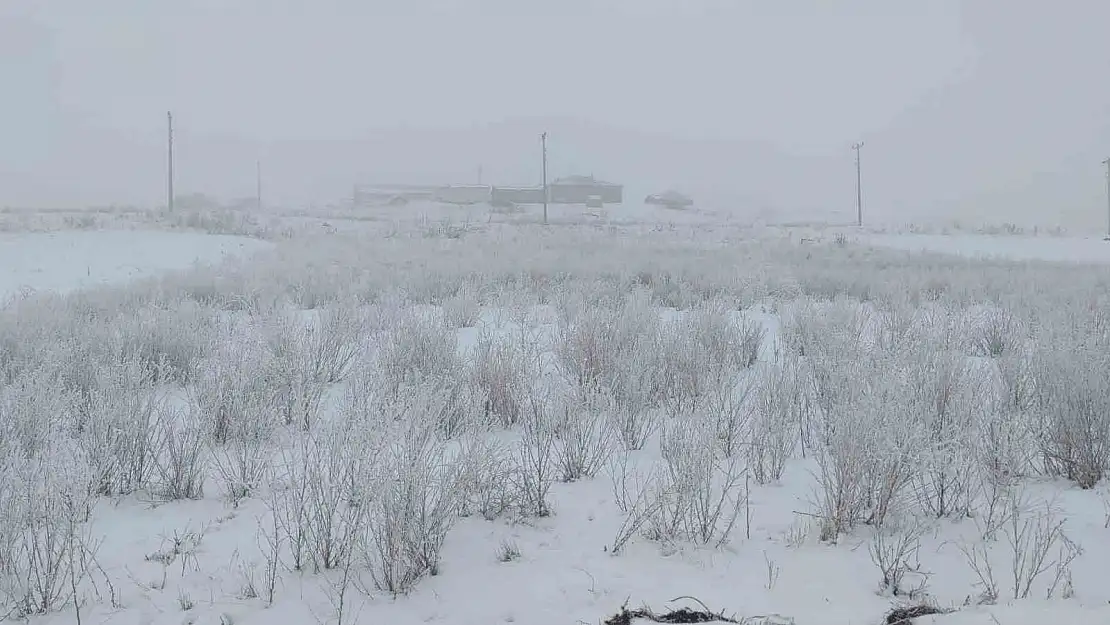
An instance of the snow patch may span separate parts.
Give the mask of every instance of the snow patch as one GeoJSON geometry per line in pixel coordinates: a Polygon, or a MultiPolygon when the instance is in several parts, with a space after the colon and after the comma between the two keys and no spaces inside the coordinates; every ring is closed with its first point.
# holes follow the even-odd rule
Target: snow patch
{"type": "Polygon", "coordinates": [[[0,302],[28,289],[65,292],[108,284],[116,284],[169,271],[186,269],[197,263],[216,263],[229,256],[245,256],[270,247],[271,243],[238,236],[135,230],[131,231],[76,231],[0,234],[0,302]]]}

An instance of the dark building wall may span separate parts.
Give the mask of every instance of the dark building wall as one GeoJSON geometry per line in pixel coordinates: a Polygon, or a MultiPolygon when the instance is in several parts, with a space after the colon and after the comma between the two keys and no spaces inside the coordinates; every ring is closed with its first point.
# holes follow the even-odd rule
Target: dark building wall
{"type": "Polygon", "coordinates": [[[491,192],[491,202],[496,203],[538,204],[543,202],[543,188],[514,188],[494,187],[491,192]]]}
{"type": "Polygon", "coordinates": [[[601,196],[603,203],[622,203],[622,187],[618,185],[606,185],[561,183],[549,185],[551,201],[553,203],[585,204],[591,195],[601,196]]]}

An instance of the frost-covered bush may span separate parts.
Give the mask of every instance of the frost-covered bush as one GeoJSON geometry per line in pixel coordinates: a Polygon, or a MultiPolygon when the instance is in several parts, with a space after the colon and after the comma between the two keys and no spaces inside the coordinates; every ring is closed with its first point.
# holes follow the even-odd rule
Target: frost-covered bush
{"type": "Polygon", "coordinates": [[[296,390],[288,385],[290,381],[275,375],[275,355],[271,354],[259,333],[247,329],[228,326],[220,331],[218,348],[197,367],[188,390],[190,398],[204,424],[211,439],[216,444],[223,444],[265,425],[272,415],[284,410],[283,418],[291,421],[294,416],[289,402],[282,402],[280,397],[296,390]]]}
{"type": "Polygon", "coordinates": [[[475,388],[482,401],[482,410],[486,419],[503,427],[511,427],[518,423],[524,410],[524,406],[531,379],[535,372],[530,369],[528,359],[523,347],[511,338],[499,338],[484,332],[479,338],[473,349],[469,370],[470,382],[475,388]]]}
{"type": "Polygon", "coordinates": [[[1038,391],[1038,407],[1041,417],[1036,424],[1037,438],[1044,469],[1048,474],[1065,477],[1085,489],[1093,488],[1105,475],[1110,462],[1110,358],[1102,349],[1082,346],[1062,347],[1041,353],[1043,363],[1038,391]]]}
{"type": "MultiPolygon", "coordinates": [[[[265,338],[268,347],[263,388],[269,387],[274,404],[286,424],[309,429],[315,421],[326,394],[331,376],[337,373],[330,367],[335,364],[327,359],[336,353],[320,346],[327,344],[332,338],[320,334],[324,329],[311,327],[305,319],[294,313],[285,313],[267,321],[265,338]]],[[[342,348],[345,343],[337,341],[332,347],[342,348]]],[[[344,362],[341,371],[347,368],[344,362]]]]}
{"type": "Polygon", "coordinates": [[[1008,310],[995,307],[968,310],[967,344],[971,354],[984,357],[997,358],[1020,348],[1028,339],[1026,328],[1019,318],[1008,310]]]}
{"type": "Polygon", "coordinates": [[[786,465],[801,441],[807,409],[807,393],[794,362],[788,360],[780,364],[772,365],[761,370],[750,412],[751,417],[747,429],[747,442],[745,453],[752,476],[758,484],[780,481],[786,465]]]}
{"type": "Polygon", "coordinates": [[[548,492],[557,477],[558,466],[556,452],[558,425],[560,417],[560,406],[550,392],[533,389],[529,394],[522,422],[522,435],[515,448],[514,460],[513,485],[518,495],[521,513],[526,516],[545,517],[552,513],[548,492]]]}
{"type": "Polygon", "coordinates": [[[89,470],[82,461],[80,451],[66,438],[58,437],[33,458],[5,456],[0,475],[0,598],[3,603],[4,617],[22,619],[55,611],[74,599],[76,588],[82,584],[87,572],[88,529],[85,525],[91,510],[89,470]]]}
{"type": "Polygon", "coordinates": [[[369,415],[352,412],[345,418],[332,422],[318,423],[306,431],[299,431],[289,445],[282,448],[280,456],[272,468],[268,503],[277,535],[270,538],[276,551],[282,551],[284,565],[293,571],[334,569],[348,564],[359,548],[365,520],[365,504],[373,484],[370,468],[387,442],[383,425],[372,421],[369,415]]]}
{"type": "Polygon", "coordinates": [[[463,502],[461,514],[476,514],[487,520],[497,519],[519,508],[519,493],[512,487],[516,466],[511,446],[485,434],[472,434],[463,440],[458,457],[460,461],[460,488],[467,500],[463,502]]]}
{"type": "Polygon", "coordinates": [[[817,464],[817,489],[815,505],[822,522],[822,540],[830,540],[863,521],[880,527],[886,518],[901,507],[909,486],[915,476],[921,443],[920,424],[916,422],[907,403],[906,372],[896,361],[884,359],[843,362],[837,365],[824,362],[826,380],[840,380],[846,387],[835,393],[821,389],[819,435],[815,436],[813,454],[817,464]]]}
{"type": "Polygon", "coordinates": [[[480,320],[482,311],[482,293],[479,285],[470,280],[459,285],[458,290],[451,296],[445,299],[441,304],[444,317],[449,326],[455,328],[466,328],[475,327],[480,320]]]}
{"type": "Polygon", "coordinates": [[[385,449],[373,474],[378,486],[364,504],[367,508],[361,555],[368,569],[375,588],[397,594],[406,592],[424,575],[436,575],[439,571],[441,550],[447,535],[456,522],[467,498],[458,462],[448,451],[446,445],[434,437],[433,430],[418,418],[402,428],[397,439],[385,449]]]}
{"type": "Polygon", "coordinates": [[[658,384],[656,389],[659,399],[671,417],[692,414],[701,409],[711,394],[725,392],[735,386],[739,372],[755,363],[765,332],[760,325],[746,320],[736,322],[728,309],[719,303],[714,302],[671,320],[663,326],[660,339],[658,384]]]}
{"type": "Polygon", "coordinates": [[[384,331],[378,352],[376,362],[385,392],[395,394],[406,384],[422,379],[443,379],[456,375],[463,365],[458,350],[458,339],[454,329],[435,316],[423,314],[417,310],[398,319],[394,326],[384,331]]]}
{"type": "Polygon", "coordinates": [[[663,464],[651,486],[654,503],[645,522],[648,538],[665,542],[690,541],[698,544],[719,546],[727,543],[747,500],[746,473],[739,459],[726,457],[717,452],[712,442],[716,434],[713,423],[698,419],[691,423],[668,422],[661,431],[661,450],[663,464]]]}
{"type": "Polygon", "coordinates": [[[34,458],[47,447],[52,438],[58,435],[71,436],[78,429],[73,425],[78,421],[72,403],[66,395],[57,393],[57,382],[47,369],[23,371],[10,385],[0,387],[0,446],[5,454],[25,459],[34,458]]]}
{"type": "Polygon", "coordinates": [[[343,381],[351,369],[353,364],[362,353],[374,324],[368,321],[365,313],[354,304],[349,302],[336,302],[318,310],[316,324],[309,326],[309,331],[301,338],[305,343],[314,380],[321,383],[332,384],[343,381]]]}
{"type": "Polygon", "coordinates": [[[159,411],[155,425],[155,451],[152,456],[153,472],[153,495],[166,500],[198,499],[203,497],[208,468],[207,459],[209,428],[203,417],[195,411],[174,410],[168,407],[159,411]]]}
{"type": "Polygon", "coordinates": [[[593,478],[605,465],[612,451],[614,439],[613,432],[614,421],[610,416],[613,407],[608,397],[599,394],[573,402],[563,402],[556,410],[562,409],[562,416],[556,414],[558,434],[555,451],[561,479],[567,482],[593,478]]]}
{"type": "Polygon", "coordinates": [[[155,465],[154,458],[158,450],[158,415],[165,405],[164,394],[147,385],[149,373],[141,362],[135,360],[126,363],[104,365],[96,371],[96,385],[81,403],[80,427],[75,433],[75,438],[82,449],[92,472],[93,486],[95,494],[108,496],[132,493],[147,486],[155,465]]]}
{"type": "Polygon", "coordinates": [[[554,347],[554,352],[560,369],[566,378],[584,391],[608,390],[622,399],[634,400],[630,395],[649,390],[637,383],[636,378],[655,369],[653,354],[658,335],[659,318],[644,293],[634,293],[618,308],[588,306],[580,310],[571,318],[560,316],[554,347]]]}
{"type": "Polygon", "coordinates": [[[188,301],[174,301],[168,306],[147,306],[121,316],[116,323],[116,330],[121,337],[125,354],[136,356],[153,383],[167,382],[184,384],[190,382],[198,364],[213,346],[216,323],[214,311],[188,301]]]}
{"type": "Polygon", "coordinates": [[[988,367],[969,362],[966,357],[958,353],[918,350],[906,355],[907,395],[906,400],[910,407],[910,419],[921,427],[920,467],[913,484],[917,500],[926,513],[939,517],[968,514],[975,496],[976,439],[979,434],[980,413],[989,411],[988,395],[992,389],[988,383],[988,367]]]}

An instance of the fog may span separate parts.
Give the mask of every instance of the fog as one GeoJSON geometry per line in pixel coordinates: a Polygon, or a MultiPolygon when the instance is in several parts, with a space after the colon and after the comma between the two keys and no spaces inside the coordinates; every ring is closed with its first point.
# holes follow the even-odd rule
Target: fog
{"type": "Polygon", "coordinates": [[[1107,219],[1103,159],[1110,155],[1110,3],[1088,0],[1049,3],[1032,0],[932,0],[925,2],[790,0],[771,2],[644,0],[315,0],[177,0],[53,0],[0,3],[0,205],[72,207],[114,203],[156,205],[164,201],[166,110],[173,110],[177,129],[177,190],[230,198],[254,194],[255,161],[262,161],[267,201],[290,206],[339,201],[359,182],[474,182],[480,165],[485,183],[535,184],[540,178],[539,132],[548,131],[552,175],[587,173],[628,185],[627,198],[676,186],[721,209],[839,218],[854,216],[855,174],[851,144],[863,140],[864,207],[869,219],[996,221],[1100,227],[1107,219]]]}

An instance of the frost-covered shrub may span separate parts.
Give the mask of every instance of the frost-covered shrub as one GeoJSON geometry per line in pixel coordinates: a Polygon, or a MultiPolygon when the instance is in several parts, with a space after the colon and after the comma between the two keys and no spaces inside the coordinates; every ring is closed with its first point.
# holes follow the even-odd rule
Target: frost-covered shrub
{"type": "Polygon", "coordinates": [[[555,409],[563,411],[561,416],[557,414],[558,439],[555,445],[555,452],[562,480],[568,482],[595,477],[608,460],[613,448],[613,420],[610,416],[613,407],[606,396],[594,395],[575,402],[563,402],[555,409]]]}
{"type": "Polygon", "coordinates": [[[969,311],[970,316],[968,320],[967,339],[969,350],[973,355],[996,358],[1020,348],[1028,338],[1026,328],[1017,316],[1005,309],[991,307],[983,309],[969,311]]]}
{"type": "Polygon", "coordinates": [[[398,319],[396,324],[384,332],[376,360],[385,392],[395,394],[406,384],[418,379],[442,379],[455,375],[463,364],[458,352],[458,341],[455,330],[436,317],[414,312],[398,319]]]}
{"type": "Polygon", "coordinates": [[[331,384],[343,381],[362,352],[373,324],[368,322],[364,313],[352,303],[341,303],[337,302],[317,310],[317,323],[301,338],[306,344],[310,366],[314,374],[313,379],[320,383],[331,384]]]}
{"type": "Polygon", "coordinates": [[[458,457],[460,461],[460,489],[467,499],[463,503],[461,514],[476,514],[489,521],[503,516],[520,506],[519,495],[512,486],[516,468],[511,446],[483,434],[476,434],[468,437],[463,441],[458,457]]]}
{"type": "Polygon", "coordinates": [[[514,460],[513,485],[518,495],[521,515],[543,517],[549,516],[552,512],[549,500],[549,491],[557,476],[558,469],[556,451],[560,407],[548,393],[534,389],[529,394],[522,423],[522,435],[515,448],[514,460]]]}
{"type": "Polygon", "coordinates": [[[989,408],[988,396],[991,388],[987,383],[987,368],[969,363],[966,357],[957,353],[918,350],[906,356],[907,402],[911,407],[911,419],[921,427],[920,469],[914,481],[917,500],[927,513],[939,517],[968,513],[974,497],[974,473],[979,419],[977,414],[985,405],[989,408]]]}
{"type": "Polygon", "coordinates": [[[474,348],[469,369],[470,380],[481,398],[483,414],[487,419],[504,427],[513,427],[521,418],[532,373],[527,357],[521,346],[511,339],[497,338],[484,332],[479,338],[474,348]]]}
{"type": "Polygon", "coordinates": [[[166,500],[200,499],[203,495],[207,472],[207,444],[209,429],[203,417],[195,412],[186,412],[167,408],[159,411],[156,423],[156,450],[152,457],[154,495],[166,500]]]}
{"type": "MultiPolygon", "coordinates": [[[[268,321],[265,337],[268,347],[263,388],[269,388],[276,408],[287,425],[295,425],[308,430],[315,421],[327,391],[330,377],[337,372],[330,370],[328,358],[336,353],[320,346],[332,340],[328,336],[320,335],[321,329],[310,327],[305,320],[294,314],[284,314],[268,321]]],[[[337,342],[335,346],[342,348],[345,343],[337,342]]]]}
{"type": "Polygon", "coordinates": [[[1077,346],[1070,349],[1060,348],[1044,352],[1038,396],[1039,409],[1042,416],[1036,426],[1038,442],[1045,471],[1049,474],[1065,477],[1085,489],[1094,487],[1110,467],[1110,377],[1110,359],[1101,349],[1077,346]]]}
{"type": "Polygon", "coordinates": [[[148,380],[144,365],[136,360],[118,365],[105,365],[97,371],[95,387],[82,403],[81,427],[75,434],[92,471],[93,487],[97,495],[112,495],[129,494],[147,486],[153,469],[158,435],[157,426],[158,413],[164,406],[163,394],[146,385],[148,380]]]}
{"type": "Polygon", "coordinates": [[[452,328],[466,328],[475,327],[480,320],[482,311],[482,295],[480,287],[473,282],[467,281],[460,284],[456,293],[442,301],[441,307],[446,323],[452,328]]]}
{"type": "Polygon", "coordinates": [[[868,340],[872,325],[867,310],[856,301],[844,298],[839,298],[831,302],[820,302],[804,299],[785,305],[781,318],[778,339],[780,350],[786,354],[815,360],[832,358],[841,359],[863,356],[872,342],[868,340]]]}
{"type": "Polygon", "coordinates": [[[588,307],[578,311],[574,318],[560,317],[554,350],[559,368],[567,379],[583,390],[590,391],[605,388],[624,399],[627,394],[647,390],[634,383],[634,377],[655,369],[653,354],[658,335],[659,317],[643,293],[634,293],[619,308],[588,307]]]}
{"type": "Polygon", "coordinates": [[[649,507],[646,529],[649,539],[668,542],[689,540],[699,544],[719,546],[728,542],[746,501],[745,472],[739,459],[725,457],[716,451],[712,441],[716,434],[712,422],[696,419],[691,423],[667,422],[661,431],[661,450],[664,464],[651,486],[655,504],[649,507]]]}
{"type": "Polygon", "coordinates": [[[57,392],[56,380],[52,379],[50,370],[30,370],[20,374],[11,384],[0,388],[0,447],[6,454],[25,459],[35,458],[46,447],[55,435],[71,436],[75,429],[72,424],[77,420],[69,397],[57,392]]]}
{"type": "Polygon", "coordinates": [[[835,540],[836,536],[864,521],[880,527],[887,517],[903,505],[907,489],[915,477],[921,440],[920,428],[906,402],[905,371],[898,368],[896,363],[886,359],[845,363],[832,367],[827,378],[840,380],[848,386],[840,393],[818,392],[826,394],[819,407],[821,416],[813,451],[817,466],[817,489],[815,505],[822,523],[821,540],[835,540]]]}
{"type": "Polygon", "coordinates": [[[88,531],[84,524],[91,511],[89,472],[73,442],[59,436],[33,458],[5,457],[0,482],[0,595],[7,617],[22,618],[56,611],[74,598],[75,586],[82,584],[87,571],[86,554],[88,531]]]}
{"type": "Polygon", "coordinates": [[[125,354],[137,356],[152,383],[164,382],[185,384],[190,382],[198,364],[213,346],[216,329],[214,311],[188,301],[176,301],[165,307],[147,306],[121,316],[115,323],[125,354]]]}
{"type": "Polygon", "coordinates": [[[890,516],[906,505],[905,497],[919,471],[922,455],[922,424],[917,421],[910,405],[905,402],[908,371],[897,371],[893,382],[885,380],[877,371],[869,382],[871,386],[858,406],[864,419],[871,424],[865,441],[870,459],[863,474],[868,481],[868,512],[866,520],[869,524],[881,527],[890,516]]]}
{"type": "Polygon", "coordinates": [[[665,323],[660,339],[658,384],[655,391],[671,417],[697,412],[707,400],[709,395],[734,386],[741,370],[755,363],[765,332],[760,325],[749,321],[736,322],[727,308],[716,302],[665,323]]]}
{"type": "Polygon", "coordinates": [[[915,338],[914,331],[916,311],[910,302],[902,298],[888,298],[875,304],[872,313],[875,327],[873,333],[875,347],[880,351],[890,353],[897,352],[914,344],[915,338]]]}
{"type": "MultiPolygon", "coordinates": [[[[280,410],[289,409],[289,403],[280,401],[281,395],[293,392],[288,380],[274,374],[275,369],[274,358],[258,334],[228,327],[221,331],[218,348],[198,366],[188,390],[211,439],[216,444],[226,443],[238,435],[260,426],[260,420],[265,420],[280,410]]],[[[290,420],[294,415],[287,413],[283,417],[290,420]]]]}
{"type": "Polygon", "coordinates": [[[761,370],[760,380],[756,388],[750,422],[747,429],[747,444],[745,449],[748,465],[756,482],[762,484],[780,481],[787,463],[800,442],[806,407],[806,394],[794,366],[788,362],[781,365],[773,365],[761,370]]]}

